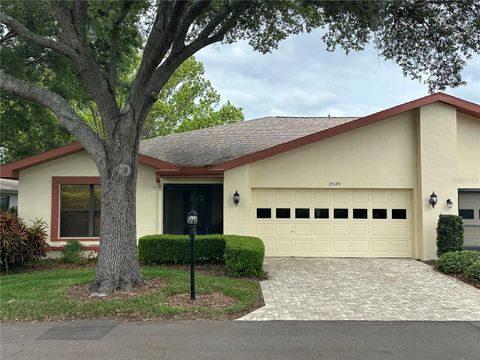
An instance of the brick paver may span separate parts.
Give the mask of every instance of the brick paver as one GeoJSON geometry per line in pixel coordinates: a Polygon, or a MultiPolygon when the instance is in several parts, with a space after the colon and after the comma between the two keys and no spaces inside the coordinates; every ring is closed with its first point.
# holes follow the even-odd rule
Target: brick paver
{"type": "Polygon", "coordinates": [[[260,282],[266,305],[245,316],[239,320],[401,320],[471,320],[480,321],[480,290],[435,271],[429,266],[419,261],[408,259],[332,258],[266,258],[265,267],[270,279],[260,282]]]}

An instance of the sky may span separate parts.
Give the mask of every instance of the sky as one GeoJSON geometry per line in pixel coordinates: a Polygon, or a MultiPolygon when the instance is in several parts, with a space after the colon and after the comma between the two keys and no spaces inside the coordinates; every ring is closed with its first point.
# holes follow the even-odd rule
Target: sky
{"type": "MultiPolygon", "coordinates": [[[[246,119],[275,115],[302,116],[364,116],[404,102],[428,95],[428,86],[420,82],[404,77],[399,66],[392,62],[388,62],[379,57],[373,45],[361,52],[353,52],[348,55],[339,50],[333,53],[327,52],[321,40],[321,31],[315,31],[309,34],[294,35],[282,42],[277,50],[265,55],[256,52],[245,42],[210,46],[200,51],[195,57],[204,64],[206,76],[222,97],[222,102],[229,100],[236,106],[242,107],[246,119]]],[[[462,74],[463,79],[467,81],[467,85],[454,89],[448,88],[443,92],[480,104],[480,55],[469,61],[462,74]]]]}

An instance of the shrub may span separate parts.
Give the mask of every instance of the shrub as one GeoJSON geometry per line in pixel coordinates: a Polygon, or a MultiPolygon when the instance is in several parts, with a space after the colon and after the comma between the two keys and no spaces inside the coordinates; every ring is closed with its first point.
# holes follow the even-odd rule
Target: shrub
{"type": "MultiPolygon", "coordinates": [[[[185,235],[160,235],[148,235],[140,238],[138,246],[139,250],[139,257],[141,261],[147,264],[178,263],[182,264],[190,262],[190,248],[189,237],[185,235]]],[[[222,262],[225,245],[225,239],[220,235],[202,235],[196,236],[195,243],[195,252],[196,262],[202,263],[213,262],[222,262]]]]}
{"type": "Polygon", "coordinates": [[[81,247],[81,243],[77,240],[68,240],[67,243],[62,251],[61,261],[65,263],[78,264],[82,264],[86,262],[87,260],[85,256],[83,255],[81,247]]]}
{"type": "Polygon", "coordinates": [[[474,262],[466,269],[465,274],[468,279],[480,285],[480,260],[478,260],[474,262]]]}
{"type": "MultiPolygon", "coordinates": [[[[264,245],[260,239],[253,237],[229,235],[201,235],[196,237],[196,261],[201,263],[212,262],[225,263],[226,273],[231,276],[254,276],[259,277],[263,276],[264,245]]],[[[140,238],[138,247],[140,260],[144,263],[149,264],[176,263],[190,263],[190,249],[188,236],[182,235],[160,235],[149,235],[140,238]]]]}
{"type": "Polygon", "coordinates": [[[453,252],[446,253],[439,257],[436,264],[437,269],[442,272],[448,274],[464,274],[469,267],[475,262],[480,260],[480,252],[474,251],[459,251],[453,252]]]}
{"type": "Polygon", "coordinates": [[[225,246],[225,265],[227,273],[231,276],[244,276],[263,277],[263,263],[265,251],[263,242],[258,238],[253,237],[229,235],[227,238],[225,246]]]}
{"type": "Polygon", "coordinates": [[[464,233],[463,224],[461,217],[454,215],[440,215],[439,218],[437,228],[437,255],[439,256],[445,253],[453,251],[459,251],[463,250],[464,233]]]}
{"type": "Polygon", "coordinates": [[[49,246],[46,241],[47,235],[45,229],[45,223],[40,220],[35,220],[32,226],[28,227],[21,218],[14,214],[9,212],[2,212],[0,216],[0,267],[8,271],[11,267],[18,266],[23,266],[30,261],[45,257],[49,249],[49,246]]]}

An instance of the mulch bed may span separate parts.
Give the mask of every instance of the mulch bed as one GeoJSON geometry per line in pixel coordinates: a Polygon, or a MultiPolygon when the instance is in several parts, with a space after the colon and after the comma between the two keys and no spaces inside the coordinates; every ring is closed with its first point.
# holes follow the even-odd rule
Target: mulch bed
{"type": "Polygon", "coordinates": [[[219,292],[213,292],[209,294],[196,294],[196,298],[194,302],[190,298],[190,293],[184,293],[172,295],[168,297],[167,302],[171,305],[184,308],[201,307],[214,308],[218,308],[227,307],[233,305],[238,304],[238,300],[223,294],[219,292]]]}
{"type": "Polygon", "coordinates": [[[109,300],[130,298],[136,296],[142,295],[148,293],[157,291],[163,287],[167,286],[167,280],[160,278],[154,278],[145,280],[145,284],[139,287],[132,288],[129,292],[119,291],[114,292],[105,296],[95,296],[89,289],[89,284],[84,284],[74,285],[69,289],[68,293],[68,297],[75,300],[85,302],[107,301],[109,300]]]}

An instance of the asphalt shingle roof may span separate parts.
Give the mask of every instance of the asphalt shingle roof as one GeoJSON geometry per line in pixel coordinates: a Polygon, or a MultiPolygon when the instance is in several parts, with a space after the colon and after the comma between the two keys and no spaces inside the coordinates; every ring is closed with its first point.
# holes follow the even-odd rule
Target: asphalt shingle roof
{"type": "Polygon", "coordinates": [[[268,117],[237,123],[150,139],[142,141],[140,145],[140,153],[180,166],[209,166],[218,164],[306,136],[315,133],[355,120],[355,117],[279,117],[268,117]]]}

